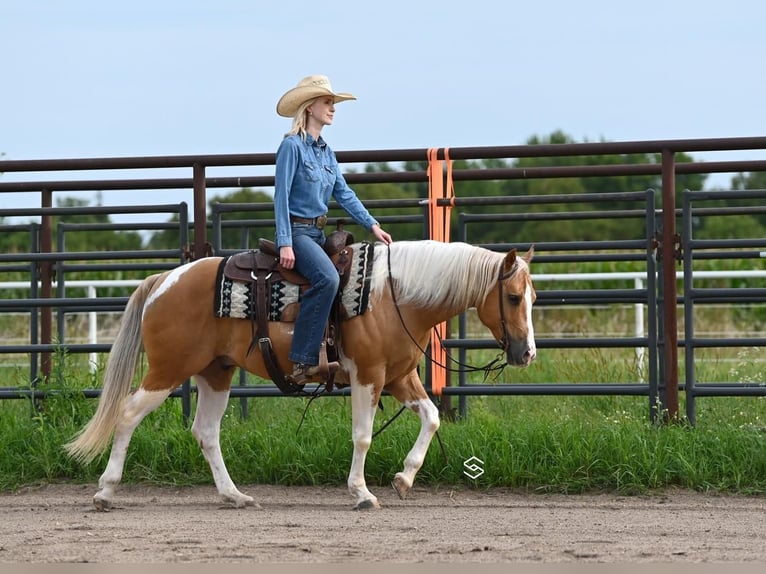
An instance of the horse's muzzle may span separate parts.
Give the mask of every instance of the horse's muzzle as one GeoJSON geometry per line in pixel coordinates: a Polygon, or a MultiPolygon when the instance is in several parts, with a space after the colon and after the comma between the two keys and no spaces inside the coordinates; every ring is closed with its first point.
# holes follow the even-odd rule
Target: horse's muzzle
{"type": "Polygon", "coordinates": [[[507,352],[506,360],[509,365],[525,367],[532,363],[536,356],[536,348],[533,342],[531,345],[527,339],[523,339],[519,340],[512,340],[507,352]]]}

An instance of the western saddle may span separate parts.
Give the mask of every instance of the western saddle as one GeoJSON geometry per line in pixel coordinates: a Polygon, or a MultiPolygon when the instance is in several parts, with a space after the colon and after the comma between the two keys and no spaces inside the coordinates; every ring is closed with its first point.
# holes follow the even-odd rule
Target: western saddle
{"type": "MultiPolygon", "coordinates": [[[[224,276],[234,281],[251,283],[253,313],[251,318],[252,338],[248,354],[258,345],[269,374],[281,391],[287,394],[296,394],[302,391],[304,385],[295,383],[280,367],[269,336],[269,311],[271,304],[272,283],[284,281],[297,285],[302,292],[310,287],[310,282],[296,271],[282,268],[279,264],[279,256],[274,242],[260,237],[258,249],[238,253],[229,257],[224,266],[224,276]]],[[[328,367],[329,362],[338,360],[338,349],[340,334],[341,309],[340,299],[337,295],[325,331],[325,336],[320,348],[320,376],[325,382],[325,391],[331,391],[334,383],[334,374],[328,367]]],[[[337,229],[328,235],[324,248],[340,275],[340,291],[348,281],[353,250],[350,246],[354,241],[353,235],[342,227],[339,221],[337,229]]]]}

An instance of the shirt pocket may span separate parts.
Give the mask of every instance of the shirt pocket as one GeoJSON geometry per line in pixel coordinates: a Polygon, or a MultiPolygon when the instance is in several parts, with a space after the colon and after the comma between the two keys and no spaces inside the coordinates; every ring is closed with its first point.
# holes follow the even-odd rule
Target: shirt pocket
{"type": "Polygon", "coordinates": [[[334,184],[336,177],[336,172],[334,166],[326,165],[322,165],[321,170],[325,183],[332,186],[334,184]]]}
{"type": "Polygon", "coordinates": [[[321,167],[316,163],[308,161],[303,161],[303,172],[304,176],[308,181],[313,182],[319,182],[321,175],[321,167]]]}

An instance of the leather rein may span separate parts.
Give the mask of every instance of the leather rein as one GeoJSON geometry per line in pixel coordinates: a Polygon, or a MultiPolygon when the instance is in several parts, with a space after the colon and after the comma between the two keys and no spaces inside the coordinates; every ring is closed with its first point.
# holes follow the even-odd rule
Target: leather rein
{"type": "Polygon", "coordinates": [[[510,270],[504,273],[504,263],[500,264],[498,275],[499,295],[499,309],[503,333],[501,339],[497,341],[502,349],[501,353],[494,359],[482,366],[474,366],[463,363],[447,355],[452,363],[456,364],[459,368],[455,369],[436,361],[425,349],[421,347],[410,332],[406,325],[398,304],[395,293],[391,268],[391,251],[389,245],[387,258],[389,286],[393,303],[403,328],[411,340],[430,362],[451,372],[470,372],[485,371],[485,380],[491,371],[497,371],[497,377],[507,365],[505,359],[510,343],[507,328],[507,324],[504,317],[504,301],[502,285],[503,281],[513,278],[519,270],[519,264],[516,260],[510,270]]]}

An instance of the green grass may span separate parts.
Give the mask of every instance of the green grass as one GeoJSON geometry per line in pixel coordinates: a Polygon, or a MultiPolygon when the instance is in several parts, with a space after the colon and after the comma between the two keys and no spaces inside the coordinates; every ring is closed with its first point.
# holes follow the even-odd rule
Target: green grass
{"type": "MultiPolygon", "coordinates": [[[[597,490],[637,493],[669,487],[744,493],[766,493],[766,398],[700,398],[696,427],[684,424],[658,425],[648,422],[646,397],[470,397],[466,420],[443,423],[440,433],[445,453],[434,440],[417,481],[421,485],[484,488],[500,486],[529,491],[575,493],[597,490]],[[463,474],[463,461],[473,455],[484,461],[484,474],[474,481],[463,474]]],[[[324,397],[311,403],[300,425],[308,399],[284,398],[248,398],[248,418],[241,419],[239,399],[231,400],[222,425],[222,449],[232,477],[239,484],[260,483],[292,485],[345,484],[352,454],[350,398],[324,397]]],[[[62,394],[46,399],[38,410],[27,400],[0,401],[0,490],[47,482],[96,482],[106,463],[106,454],[86,467],[68,459],[61,447],[91,416],[96,402],[79,396],[74,385],[52,383],[62,394]]],[[[210,484],[212,480],[207,464],[184,422],[179,401],[171,398],[139,426],[131,443],[123,480],[129,483],[145,482],[168,485],[210,484]]],[[[399,469],[419,430],[418,418],[406,412],[374,440],[366,464],[366,477],[370,485],[386,485],[399,469]]],[[[387,396],[376,420],[376,430],[399,409],[396,403],[387,396]]]]}
{"type": "MultiPolygon", "coordinates": [[[[422,485],[479,488],[498,486],[537,492],[613,491],[633,494],[670,487],[744,493],[766,493],[766,398],[699,398],[695,427],[686,424],[656,425],[649,422],[647,397],[518,397],[468,397],[468,417],[458,422],[444,422],[440,432],[447,458],[434,440],[416,483],[422,485]],[[463,461],[473,455],[484,461],[484,474],[474,481],[463,474],[463,461]]],[[[352,453],[350,399],[323,397],[313,402],[300,425],[308,400],[292,398],[248,398],[248,418],[240,418],[240,399],[232,400],[223,422],[221,444],[231,476],[236,483],[311,484],[345,484],[352,453]]],[[[107,454],[85,467],[69,459],[61,447],[85,424],[95,410],[95,400],[82,398],[80,389],[97,387],[100,377],[89,375],[85,355],[57,356],[51,382],[43,386],[61,393],[40,402],[39,411],[27,400],[0,400],[0,491],[46,482],[95,483],[106,465],[107,454]]],[[[180,400],[170,399],[138,427],[130,446],[123,481],[172,485],[211,484],[209,468],[184,422],[180,400]]],[[[632,349],[543,349],[532,366],[524,370],[506,369],[497,381],[520,383],[634,383],[647,378],[632,349]]],[[[540,336],[631,335],[634,314],[630,306],[592,310],[540,308],[534,323],[540,336]]],[[[697,382],[764,382],[764,349],[715,348],[695,351],[697,382]]],[[[415,415],[406,412],[374,440],[367,459],[366,475],[369,485],[386,486],[401,465],[417,434],[420,425],[415,415]]],[[[762,331],[764,309],[730,308],[700,310],[698,332],[721,331],[733,334],[762,331]]],[[[18,365],[1,364],[3,385],[28,386],[23,356],[18,365]]],[[[399,409],[392,399],[384,399],[385,410],[377,414],[376,430],[399,409]]],[[[477,366],[495,357],[495,352],[471,351],[466,361],[477,366]]],[[[486,328],[477,327],[471,336],[487,337],[486,328]]],[[[470,383],[483,383],[480,373],[469,376],[470,383]]],[[[679,378],[684,379],[684,362],[679,356],[679,378]]]]}

